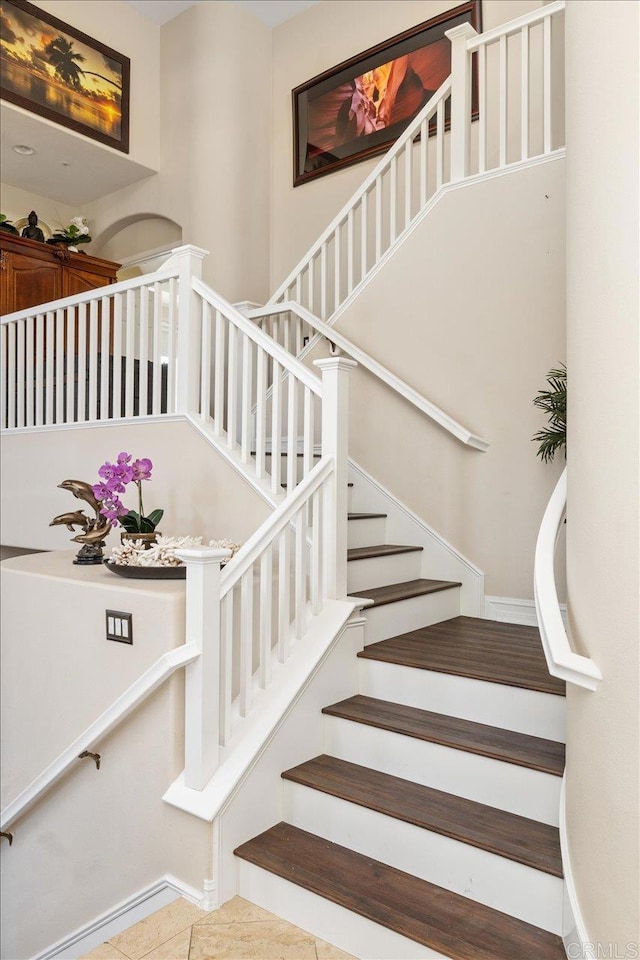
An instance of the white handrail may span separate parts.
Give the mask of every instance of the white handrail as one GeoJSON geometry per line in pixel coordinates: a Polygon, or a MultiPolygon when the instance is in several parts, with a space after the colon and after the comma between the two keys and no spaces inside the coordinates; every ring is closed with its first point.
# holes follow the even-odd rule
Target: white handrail
{"type": "Polygon", "coordinates": [[[489,442],[470,431],[422,395],[332,327],[295,302],[291,301],[250,311],[246,315],[253,320],[278,314],[291,312],[304,320],[307,324],[342,350],[422,412],[466,445],[484,452],[489,448],[489,442]]]}
{"type": "Polygon", "coordinates": [[[0,815],[0,829],[6,831],[14,821],[23,815],[57,782],[68,772],[83,752],[88,751],[102,740],[177,670],[190,664],[200,656],[200,651],[195,643],[187,643],[164,654],[121,694],[112,704],[8,805],[0,815]]]}
{"type": "Polygon", "coordinates": [[[332,236],[334,232],[348,217],[349,213],[375,183],[378,178],[390,165],[392,160],[397,157],[408,141],[414,138],[425,120],[430,120],[435,113],[439,102],[447,96],[451,88],[451,75],[445,80],[427,103],[370,173],[361,186],[352,196],[285,280],[269,300],[269,304],[275,303],[289,288],[304,268],[321,249],[323,245],[332,236]]]}
{"type": "Polygon", "coordinates": [[[322,397],[322,385],[320,379],[290,353],[286,351],[272,338],[266,335],[233,306],[199,279],[195,278],[192,282],[193,290],[212,306],[222,312],[238,329],[275,360],[286,370],[292,374],[305,386],[318,396],[322,397]]]}
{"type": "Polygon", "coordinates": [[[561,12],[565,9],[565,0],[555,0],[555,1],[532,11],[508,22],[497,26],[483,33],[471,38],[467,42],[467,51],[472,52],[482,46],[498,40],[503,36],[508,37],[518,33],[523,27],[537,24],[554,15],[561,12]]]}
{"type": "Polygon", "coordinates": [[[554,562],[556,545],[566,512],[567,494],[567,469],[565,468],[555,487],[544,514],[536,544],[534,572],[534,592],[537,617],[545,655],[549,671],[552,675],[590,690],[595,690],[603,675],[591,659],[573,652],[562,620],[555,581],[554,562]]]}

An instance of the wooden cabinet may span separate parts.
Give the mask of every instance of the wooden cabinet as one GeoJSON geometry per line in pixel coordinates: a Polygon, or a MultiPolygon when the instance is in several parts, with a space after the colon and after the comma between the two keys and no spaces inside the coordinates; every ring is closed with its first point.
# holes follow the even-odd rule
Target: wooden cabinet
{"type": "Polygon", "coordinates": [[[66,247],[42,243],[17,237],[0,231],[0,314],[7,314],[61,298],[88,291],[115,282],[119,264],[97,258],[81,253],[70,253],[66,247]]]}

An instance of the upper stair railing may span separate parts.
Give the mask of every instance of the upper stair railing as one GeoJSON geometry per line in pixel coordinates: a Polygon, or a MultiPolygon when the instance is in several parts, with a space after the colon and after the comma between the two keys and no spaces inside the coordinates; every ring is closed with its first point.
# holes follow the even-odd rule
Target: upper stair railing
{"type": "Polygon", "coordinates": [[[554,561],[557,542],[565,520],[567,497],[567,472],[565,468],[551,496],[540,527],[536,546],[534,572],[534,591],[537,617],[549,673],[566,681],[594,691],[602,678],[601,672],[591,659],[572,651],[560,610],[555,580],[554,561]]]}
{"type": "Polygon", "coordinates": [[[449,185],[559,153],[564,146],[563,92],[564,80],[560,62],[564,0],[558,0],[480,35],[467,23],[446,32],[452,44],[452,72],[268,301],[269,305],[290,301],[297,302],[324,321],[331,323],[415,226],[449,185]],[[476,102],[473,90],[477,89],[477,123],[472,122],[472,107],[476,102]]]}

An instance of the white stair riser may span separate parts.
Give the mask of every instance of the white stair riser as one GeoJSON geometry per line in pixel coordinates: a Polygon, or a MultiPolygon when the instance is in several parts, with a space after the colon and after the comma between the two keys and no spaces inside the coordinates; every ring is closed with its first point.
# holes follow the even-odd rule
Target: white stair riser
{"type": "Polygon", "coordinates": [[[448,960],[443,954],[429,949],[351,911],[273,874],[253,864],[240,860],[238,894],[250,902],[256,904],[320,938],[363,960],[448,960]]]}
{"type": "Polygon", "coordinates": [[[288,823],[439,886],[557,934],[562,935],[562,880],[519,863],[294,782],[284,780],[284,817],[288,823]]]}
{"type": "Polygon", "coordinates": [[[458,616],[460,612],[460,588],[456,587],[371,608],[365,610],[367,622],[365,633],[365,644],[374,643],[425,626],[458,616]]]}
{"type": "Polygon", "coordinates": [[[370,518],[350,519],[348,522],[348,547],[353,548],[385,543],[385,517],[370,518]]]}
{"type": "Polygon", "coordinates": [[[336,717],[324,715],[324,753],[429,786],[558,827],[561,778],[519,766],[336,717]]]}
{"type": "Polygon", "coordinates": [[[551,740],[565,742],[566,706],[564,697],[464,677],[360,658],[360,693],[375,698],[408,705],[413,707],[511,730],[551,740]]]}
{"type": "Polygon", "coordinates": [[[348,591],[353,591],[403,582],[421,578],[421,550],[403,553],[358,560],[350,560],[347,565],[347,575],[348,591]]]}

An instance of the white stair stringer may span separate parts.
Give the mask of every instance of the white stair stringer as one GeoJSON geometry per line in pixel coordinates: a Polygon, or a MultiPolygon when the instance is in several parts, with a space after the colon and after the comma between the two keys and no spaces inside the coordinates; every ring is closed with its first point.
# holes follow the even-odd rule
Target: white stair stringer
{"type": "Polygon", "coordinates": [[[490,852],[295,782],[284,780],[284,812],[287,823],[434,884],[554,933],[562,934],[562,879],[490,852]]]}
{"type": "Polygon", "coordinates": [[[561,777],[485,756],[475,754],[334,716],[324,715],[324,752],[332,756],[465,798],[554,826],[558,826],[561,777]]]}
{"type": "Polygon", "coordinates": [[[420,944],[247,861],[241,860],[239,864],[239,895],[362,960],[450,960],[446,956],[420,944]]]}
{"type": "Polygon", "coordinates": [[[492,682],[451,674],[415,668],[398,664],[359,658],[360,693],[373,698],[403,704],[425,710],[560,742],[565,742],[566,701],[564,697],[492,682]]]}

